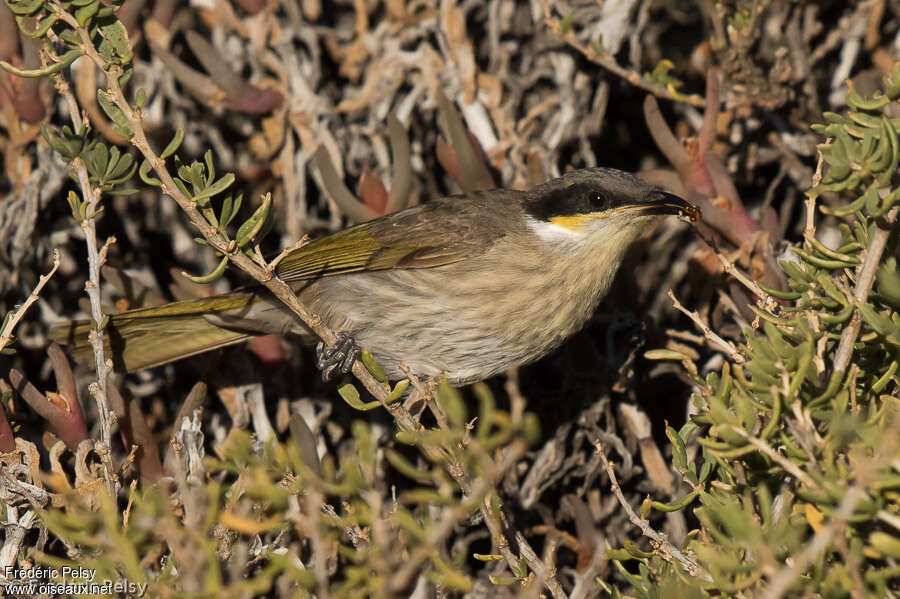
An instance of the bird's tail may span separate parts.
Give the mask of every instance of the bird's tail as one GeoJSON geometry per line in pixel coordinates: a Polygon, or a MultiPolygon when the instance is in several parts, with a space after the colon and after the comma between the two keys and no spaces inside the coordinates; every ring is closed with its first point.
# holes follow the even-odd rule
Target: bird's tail
{"type": "MultiPolygon", "coordinates": [[[[113,360],[114,369],[121,372],[131,372],[160,365],[214,349],[241,342],[255,336],[252,332],[231,329],[219,326],[207,318],[225,312],[233,314],[249,307],[259,296],[251,292],[237,292],[226,295],[175,302],[159,306],[137,309],[110,316],[108,324],[104,329],[105,355],[113,360]]],[[[88,339],[93,321],[87,320],[59,322],[50,329],[50,337],[55,341],[69,347],[76,362],[89,362],[92,358],[92,348],[88,339]]]]}

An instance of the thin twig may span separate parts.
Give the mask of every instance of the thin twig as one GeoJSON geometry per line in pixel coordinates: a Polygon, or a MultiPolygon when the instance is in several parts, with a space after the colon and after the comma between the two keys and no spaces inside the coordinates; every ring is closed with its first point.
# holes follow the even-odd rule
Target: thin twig
{"type": "Polygon", "coordinates": [[[548,589],[555,599],[566,599],[567,595],[555,575],[555,568],[544,563],[538,556],[524,537],[520,532],[516,532],[516,539],[522,558],[548,589]]]}
{"type": "Polygon", "coordinates": [[[778,305],[775,299],[762,289],[756,282],[752,280],[733,264],[734,263],[719,250],[715,247],[715,253],[725,271],[748,289],[757,297],[762,299],[765,310],[772,312],[778,305]]]}
{"type": "Polygon", "coordinates": [[[708,572],[692,557],[687,555],[673,545],[666,535],[653,529],[647,520],[640,518],[624,496],[617,480],[613,466],[607,457],[600,441],[596,441],[595,446],[609,478],[612,490],[630,520],[643,534],[656,544],[656,549],[662,557],[671,563],[673,558],[679,562],[692,576],[698,577],[708,580],[712,580],[708,572]]]}
{"type": "Polygon", "coordinates": [[[678,301],[673,292],[669,290],[668,295],[672,301],[675,308],[688,316],[703,333],[705,338],[721,350],[726,352],[731,360],[736,363],[741,364],[745,363],[745,358],[738,350],[733,343],[721,337],[713,331],[702,319],[696,311],[689,311],[678,301]]]}
{"type": "Polygon", "coordinates": [[[305,235],[289,246],[285,247],[276,257],[267,264],[267,269],[273,272],[277,269],[278,264],[293,252],[309,242],[309,235],[305,235]]]}
{"type": "MultiPolygon", "coordinates": [[[[885,216],[883,220],[876,223],[876,230],[871,242],[865,252],[865,258],[857,270],[856,283],[854,290],[854,304],[858,306],[866,303],[874,282],[876,271],[878,267],[889,236],[897,220],[898,212],[898,207],[894,206],[885,216]]],[[[849,364],[862,323],[861,313],[856,309],[850,323],[842,332],[834,361],[834,372],[844,373],[849,364]]]]}
{"type": "MultiPolygon", "coordinates": [[[[89,334],[89,340],[93,351],[97,380],[88,387],[97,405],[100,424],[101,441],[97,451],[104,468],[104,478],[111,497],[115,497],[118,489],[110,452],[111,448],[112,432],[115,416],[110,407],[107,395],[107,383],[112,367],[112,360],[107,360],[104,354],[104,332],[100,326],[104,319],[101,302],[100,275],[110,244],[115,242],[115,238],[109,238],[100,250],[97,246],[96,224],[95,218],[101,212],[100,203],[102,195],[100,189],[91,187],[89,174],[83,161],[80,156],[73,158],[70,164],[76,175],[83,199],[86,203],[85,216],[80,222],[87,248],[89,268],[89,277],[85,285],[91,308],[91,315],[94,325],[89,334]]],[[[68,84],[61,76],[57,75],[54,79],[58,92],[67,100],[69,116],[76,131],[81,130],[84,123],[82,117],[77,108],[77,104],[68,84]]]]}
{"type": "Polygon", "coordinates": [[[650,82],[633,69],[628,69],[618,64],[613,56],[607,52],[599,53],[593,48],[577,41],[574,31],[563,32],[560,20],[552,17],[550,12],[551,8],[549,2],[542,2],[545,15],[544,22],[555,35],[580,52],[588,59],[627,81],[634,86],[649,92],[656,96],[670,100],[682,101],[693,106],[703,108],[706,103],[704,98],[696,94],[682,95],[664,86],[650,82]]]}
{"type": "MultiPolygon", "coordinates": [[[[817,194],[808,193],[805,201],[806,207],[806,224],[804,232],[804,237],[814,237],[816,232],[815,225],[815,210],[817,194]]],[[[821,149],[817,151],[818,156],[816,169],[812,179],[812,188],[817,187],[821,181],[824,163],[824,158],[821,149]]]]}
{"type": "Polygon", "coordinates": [[[817,491],[822,491],[822,487],[808,474],[802,470],[794,463],[779,453],[763,440],[753,436],[743,429],[736,426],[731,426],[732,431],[742,437],[790,474],[806,486],[817,491]]]}
{"type": "Polygon", "coordinates": [[[485,511],[484,498],[494,488],[496,479],[515,465],[524,454],[526,449],[524,442],[516,440],[508,449],[499,463],[486,456],[488,464],[466,493],[454,507],[445,512],[442,517],[429,528],[428,537],[410,556],[388,583],[388,587],[397,590],[405,589],[423,562],[429,558],[453,531],[457,523],[469,515],[473,507],[480,504],[483,513],[485,511]]]}
{"type": "MultiPolygon", "coordinates": [[[[11,571],[16,572],[11,566],[16,562],[26,535],[38,519],[34,510],[28,510],[25,514],[13,521],[7,521],[4,526],[5,530],[5,536],[2,548],[0,548],[0,564],[3,568],[3,572],[11,571]]],[[[15,574],[9,577],[4,574],[0,582],[16,582],[14,578],[15,574]]]]}
{"type": "Polygon", "coordinates": [[[0,351],[11,342],[13,331],[28,309],[38,298],[41,291],[47,282],[54,274],[58,268],[60,263],[60,254],[58,249],[53,249],[53,255],[52,266],[49,272],[40,276],[39,280],[29,297],[13,313],[0,333],[0,351]]]}
{"type": "MultiPolygon", "coordinates": [[[[778,302],[769,294],[763,290],[760,286],[737,267],[734,264],[721,250],[716,242],[702,234],[699,229],[695,228],[694,231],[713,251],[722,265],[724,271],[735,279],[744,286],[763,302],[763,306],[767,311],[772,312],[777,308],[778,302]]],[[[755,247],[758,237],[754,237],[750,243],[755,247]]],[[[757,235],[762,234],[759,231],[757,235]]]]}

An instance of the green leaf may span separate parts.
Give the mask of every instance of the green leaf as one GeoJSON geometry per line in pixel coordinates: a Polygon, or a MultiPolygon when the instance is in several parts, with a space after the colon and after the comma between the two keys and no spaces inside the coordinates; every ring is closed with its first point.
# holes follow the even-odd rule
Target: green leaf
{"type": "Polygon", "coordinates": [[[779,264],[781,267],[790,278],[799,281],[809,283],[813,281],[813,276],[806,272],[803,268],[792,261],[784,260],[780,260],[779,264]]]}
{"type": "MultiPolygon", "coordinates": [[[[224,176],[214,183],[193,196],[194,201],[199,201],[206,198],[209,198],[224,191],[234,182],[235,178],[234,173],[226,173],[224,176]]],[[[199,179],[196,185],[203,185],[202,170],[200,176],[195,179],[195,181],[199,179]]]]}
{"type": "Polygon", "coordinates": [[[419,541],[425,541],[427,537],[426,531],[409,511],[402,507],[395,510],[390,517],[397,525],[419,541]]]}
{"type": "Polygon", "coordinates": [[[376,408],[381,405],[379,401],[375,400],[368,402],[362,402],[359,393],[353,384],[345,384],[338,388],[338,393],[345,402],[353,408],[359,411],[368,411],[376,408]]]}
{"type": "Polygon", "coordinates": [[[185,198],[190,198],[191,194],[185,184],[179,177],[174,180],[176,186],[181,193],[185,198]]]}
{"type": "Polygon", "coordinates": [[[879,531],[872,532],[868,539],[868,543],[880,553],[892,558],[900,558],[900,539],[892,535],[879,531]]]}
{"type": "Polygon", "coordinates": [[[100,180],[107,170],[110,159],[110,154],[108,148],[101,142],[95,141],[87,151],[84,157],[85,163],[91,176],[96,179],[100,180]]]}
{"type": "Polygon", "coordinates": [[[41,9],[44,5],[45,0],[14,0],[12,1],[7,1],[7,5],[12,12],[16,15],[30,15],[41,9]]]}
{"type": "Polygon", "coordinates": [[[189,278],[192,282],[200,284],[207,284],[213,282],[221,277],[224,273],[228,263],[228,256],[222,256],[220,262],[214,270],[207,275],[199,276],[192,276],[186,273],[182,273],[189,278]]]}
{"type": "Polygon", "coordinates": [[[162,152],[159,157],[164,160],[172,155],[180,147],[185,135],[184,129],[177,129],[172,139],[162,152]]]}
{"type": "Polygon", "coordinates": [[[435,552],[431,557],[431,561],[436,567],[438,571],[425,571],[426,577],[432,580],[442,587],[451,591],[455,591],[465,593],[471,590],[473,586],[471,579],[463,572],[452,567],[448,564],[435,552]]]}
{"type": "Polygon", "coordinates": [[[483,441],[487,439],[491,432],[492,418],[496,405],[495,397],[488,386],[482,382],[473,385],[473,391],[475,396],[478,401],[478,417],[475,432],[476,438],[483,441]]]}
{"type": "Polygon", "coordinates": [[[35,38],[43,38],[52,26],[57,22],[58,18],[55,14],[52,14],[40,20],[39,20],[34,29],[29,29],[29,27],[33,22],[28,22],[25,18],[17,17],[17,20],[20,30],[30,37],[35,38]]]}
{"type": "Polygon", "coordinates": [[[105,113],[118,127],[117,131],[124,133],[123,137],[130,138],[132,134],[127,118],[120,108],[109,98],[103,90],[97,89],[97,96],[98,102],[105,113]]]}
{"type": "Polygon", "coordinates": [[[110,174],[116,167],[120,159],[121,154],[117,146],[113,146],[108,153],[108,159],[107,166],[103,174],[103,179],[108,179],[110,174]]]}
{"type": "Polygon", "coordinates": [[[672,448],[673,456],[672,455],[673,464],[678,471],[681,472],[685,471],[687,466],[687,459],[685,445],[683,441],[673,427],[667,425],[665,432],[667,436],[672,444],[672,448]]]}
{"type": "Polygon", "coordinates": [[[19,77],[32,78],[43,77],[57,73],[68,67],[78,58],[82,55],[81,49],[72,49],[61,57],[59,61],[38,69],[20,69],[5,61],[0,61],[0,69],[10,73],[19,77]]]}
{"type": "Polygon", "coordinates": [[[408,379],[403,379],[398,381],[394,387],[391,392],[385,400],[385,404],[390,404],[398,400],[402,397],[406,390],[409,386],[410,382],[408,379]]]}
{"type": "Polygon", "coordinates": [[[895,258],[891,257],[882,264],[876,271],[877,291],[880,296],[895,309],[900,309],[900,272],[897,271],[897,262],[895,258]]]}
{"type": "Polygon", "coordinates": [[[371,374],[380,382],[387,382],[388,378],[385,372],[375,361],[373,356],[370,350],[364,348],[361,352],[361,360],[371,374]]]}
{"type": "Polygon", "coordinates": [[[449,420],[454,426],[459,427],[465,424],[467,416],[467,412],[465,403],[459,391],[453,387],[448,382],[444,381],[439,386],[436,393],[436,399],[438,404],[447,416],[449,420]]]}
{"type": "Polygon", "coordinates": [[[129,64],[124,67],[123,73],[118,79],[118,83],[120,87],[124,89],[128,84],[133,74],[133,65],[129,64]]]}
{"type": "Polygon", "coordinates": [[[40,128],[42,135],[48,143],[66,162],[70,162],[81,153],[84,145],[84,136],[74,134],[68,126],[64,126],[60,135],[54,127],[42,124],[40,128]]]}
{"type": "Polygon", "coordinates": [[[80,26],[85,27],[89,23],[99,10],[100,6],[100,0],[91,0],[91,1],[82,6],[75,11],[75,16],[80,26]]]}
{"type": "Polygon", "coordinates": [[[528,412],[523,416],[522,432],[522,436],[528,446],[533,448],[541,439],[541,422],[536,413],[528,412]]]}
{"type": "Polygon", "coordinates": [[[387,449],[385,453],[385,457],[390,464],[399,472],[408,478],[423,483],[431,482],[435,480],[434,474],[430,470],[421,469],[417,467],[400,453],[392,449],[387,449]]]}
{"type": "Polygon", "coordinates": [[[204,161],[206,166],[207,174],[207,178],[204,184],[208,185],[210,181],[215,180],[215,171],[213,159],[213,155],[211,150],[207,150],[204,154],[204,161]]]}
{"type": "Polygon", "coordinates": [[[129,179],[132,177],[137,167],[131,154],[125,154],[116,160],[116,164],[109,169],[106,175],[106,181],[113,183],[119,183],[129,179]]]}
{"type": "Polygon", "coordinates": [[[248,220],[243,223],[239,228],[236,234],[235,239],[238,247],[243,247],[256,237],[262,230],[271,212],[271,194],[266,194],[262,203],[248,220]]]}
{"type": "Polygon", "coordinates": [[[75,191],[71,190],[70,189],[66,197],[75,220],[81,222],[82,218],[81,216],[83,211],[83,203],[81,199],[75,191]]]}
{"type": "Polygon", "coordinates": [[[694,491],[669,503],[663,503],[656,501],[650,501],[649,504],[652,509],[663,512],[668,512],[681,511],[690,505],[699,495],[699,491],[694,491]]]}
{"type": "Polygon", "coordinates": [[[126,64],[130,62],[133,57],[133,53],[131,49],[126,28],[120,21],[113,19],[106,24],[100,26],[100,32],[106,42],[108,42],[112,47],[122,64],[126,64]]]}
{"type": "Polygon", "coordinates": [[[152,169],[152,165],[145,158],[142,162],[138,172],[141,179],[143,181],[148,185],[160,187],[162,186],[162,181],[155,177],[149,176],[152,169]]]}

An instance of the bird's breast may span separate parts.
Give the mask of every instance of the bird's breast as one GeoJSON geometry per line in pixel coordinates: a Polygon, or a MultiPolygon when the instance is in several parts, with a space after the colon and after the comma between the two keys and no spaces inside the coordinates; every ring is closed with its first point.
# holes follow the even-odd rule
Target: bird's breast
{"type": "Polygon", "coordinates": [[[501,247],[470,259],[435,268],[358,273],[324,278],[304,289],[301,297],[334,328],[349,330],[360,345],[369,349],[393,379],[404,376],[397,366],[401,361],[415,373],[429,377],[444,372],[453,383],[462,384],[479,380],[542,357],[583,326],[607,290],[614,272],[599,262],[596,268],[584,262],[593,260],[589,254],[554,260],[538,252],[519,251],[501,247]]]}

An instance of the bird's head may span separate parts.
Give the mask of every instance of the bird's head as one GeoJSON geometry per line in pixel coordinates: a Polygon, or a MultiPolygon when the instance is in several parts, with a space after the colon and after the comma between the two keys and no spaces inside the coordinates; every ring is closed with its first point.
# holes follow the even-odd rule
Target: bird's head
{"type": "Polygon", "coordinates": [[[695,222],[701,218],[700,209],[676,196],[651,185],[630,173],[608,168],[591,168],[569,172],[559,178],[529,190],[525,206],[529,225],[541,238],[563,246],[627,245],[639,236],[653,218],[660,215],[682,215],[695,222]]]}

